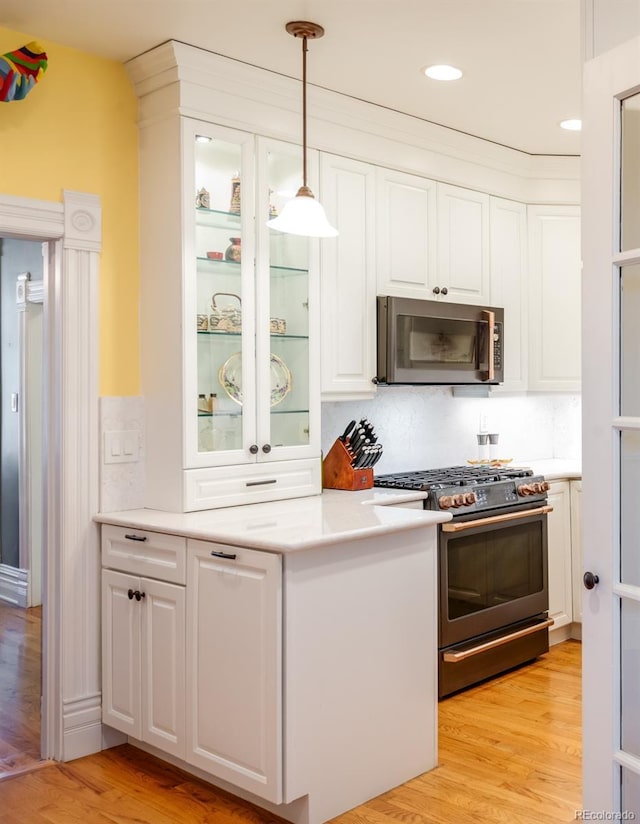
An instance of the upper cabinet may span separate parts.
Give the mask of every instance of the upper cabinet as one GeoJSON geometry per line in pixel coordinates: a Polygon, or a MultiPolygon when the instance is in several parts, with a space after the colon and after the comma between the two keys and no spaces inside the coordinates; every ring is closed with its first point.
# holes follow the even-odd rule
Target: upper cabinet
{"type": "Polygon", "coordinates": [[[378,294],[476,304],[489,303],[489,196],[483,193],[440,183],[421,177],[381,168],[377,172],[377,246],[378,294]]]}
{"type": "Polygon", "coordinates": [[[490,248],[489,217],[489,196],[484,193],[439,183],[437,187],[438,261],[436,283],[432,290],[438,296],[445,294],[448,300],[461,303],[490,304],[489,282],[490,248]]]}
{"type": "Polygon", "coordinates": [[[375,385],[371,382],[376,373],[376,304],[375,263],[377,250],[375,224],[375,166],[324,153],[320,159],[320,186],[321,200],[331,224],[339,227],[339,236],[322,240],[320,252],[321,262],[321,338],[323,342],[321,356],[322,400],[364,399],[375,395],[375,385]]]}
{"type": "Polygon", "coordinates": [[[378,294],[414,298],[434,298],[433,289],[435,285],[437,261],[436,183],[428,179],[395,171],[390,169],[378,168],[376,172],[377,178],[376,200],[377,246],[376,254],[378,294]]]}
{"type": "Polygon", "coordinates": [[[528,206],[529,272],[529,388],[533,390],[579,391],[581,386],[581,280],[580,213],[578,206],[539,206],[528,206]]]}
{"type": "Polygon", "coordinates": [[[317,376],[319,305],[316,250],[307,240],[275,232],[265,225],[297,185],[302,164],[299,148],[186,118],[150,124],[143,129],[141,165],[142,230],[142,318],[143,386],[147,407],[147,507],[187,511],[319,492],[319,382],[317,376]]]}
{"type": "Polygon", "coordinates": [[[491,267],[490,286],[491,304],[503,308],[505,315],[504,340],[504,382],[500,388],[509,391],[525,391],[528,387],[528,305],[527,282],[527,213],[525,205],[514,201],[492,197],[490,201],[490,239],[491,267]]]}

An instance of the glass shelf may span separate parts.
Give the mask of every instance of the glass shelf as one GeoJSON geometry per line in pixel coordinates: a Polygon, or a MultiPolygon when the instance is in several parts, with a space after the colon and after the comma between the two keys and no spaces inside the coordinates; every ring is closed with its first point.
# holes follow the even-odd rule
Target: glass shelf
{"type": "MultiPolygon", "coordinates": [[[[220,331],[198,330],[197,333],[200,336],[223,337],[241,337],[241,331],[235,332],[220,331]]],[[[276,334],[275,333],[270,335],[271,341],[284,340],[308,340],[310,336],[306,335],[276,334]]]]}
{"type": "MultiPolygon", "coordinates": [[[[241,417],[242,413],[241,408],[237,411],[224,411],[218,410],[214,412],[208,412],[198,411],[198,418],[229,417],[241,417]]],[[[278,415],[308,414],[309,410],[307,409],[294,409],[288,410],[282,409],[280,410],[271,408],[271,414],[278,415]]]]}
{"type": "MultiPolygon", "coordinates": [[[[235,261],[231,261],[223,259],[215,259],[199,256],[195,259],[200,263],[206,263],[213,267],[218,268],[226,274],[229,274],[229,269],[234,269],[234,274],[240,274],[240,263],[235,261]]],[[[224,256],[224,250],[222,250],[223,254],[224,256]]]]}
{"type": "MultiPolygon", "coordinates": [[[[222,274],[240,274],[241,269],[239,262],[220,259],[213,259],[201,256],[197,256],[198,264],[207,264],[207,271],[217,271],[222,274]]],[[[275,265],[270,265],[270,271],[274,277],[308,276],[308,269],[303,268],[275,265]]]]}
{"type": "Polygon", "coordinates": [[[214,210],[201,207],[195,207],[196,217],[196,224],[214,228],[239,230],[241,222],[241,215],[236,213],[214,210]]]}

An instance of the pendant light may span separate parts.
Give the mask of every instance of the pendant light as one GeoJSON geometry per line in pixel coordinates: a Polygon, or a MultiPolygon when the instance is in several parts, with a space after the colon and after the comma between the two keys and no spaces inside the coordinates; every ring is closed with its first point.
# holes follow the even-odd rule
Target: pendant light
{"type": "Polygon", "coordinates": [[[302,21],[294,21],[286,24],[286,31],[293,36],[302,38],[303,144],[303,184],[299,189],[295,197],[285,204],[280,215],[268,221],[267,226],[285,233],[311,237],[333,237],[338,235],[338,231],[329,223],[322,205],[317,201],[307,183],[306,69],[307,40],[324,36],[324,27],[314,23],[302,21]]]}

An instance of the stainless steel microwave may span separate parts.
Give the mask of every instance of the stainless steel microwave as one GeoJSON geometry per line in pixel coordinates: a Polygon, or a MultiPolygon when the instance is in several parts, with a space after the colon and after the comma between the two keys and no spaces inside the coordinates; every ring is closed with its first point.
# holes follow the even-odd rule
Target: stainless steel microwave
{"type": "Polygon", "coordinates": [[[504,310],[499,308],[394,297],[378,296],[377,301],[377,382],[381,384],[434,384],[439,385],[500,384],[504,378],[503,356],[504,324],[504,310]]]}

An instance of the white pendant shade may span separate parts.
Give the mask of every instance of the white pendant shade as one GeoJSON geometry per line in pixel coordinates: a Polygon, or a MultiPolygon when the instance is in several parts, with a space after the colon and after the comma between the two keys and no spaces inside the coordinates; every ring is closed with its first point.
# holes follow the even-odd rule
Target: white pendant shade
{"type": "Polygon", "coordinates": [[[282,232],[301,236],[316,237],[336,237],[339,233],[328,221],[323,207],[312,195],[298,194],[285,204],[280,215],[266,222],[268,227],[282,232]]]}

